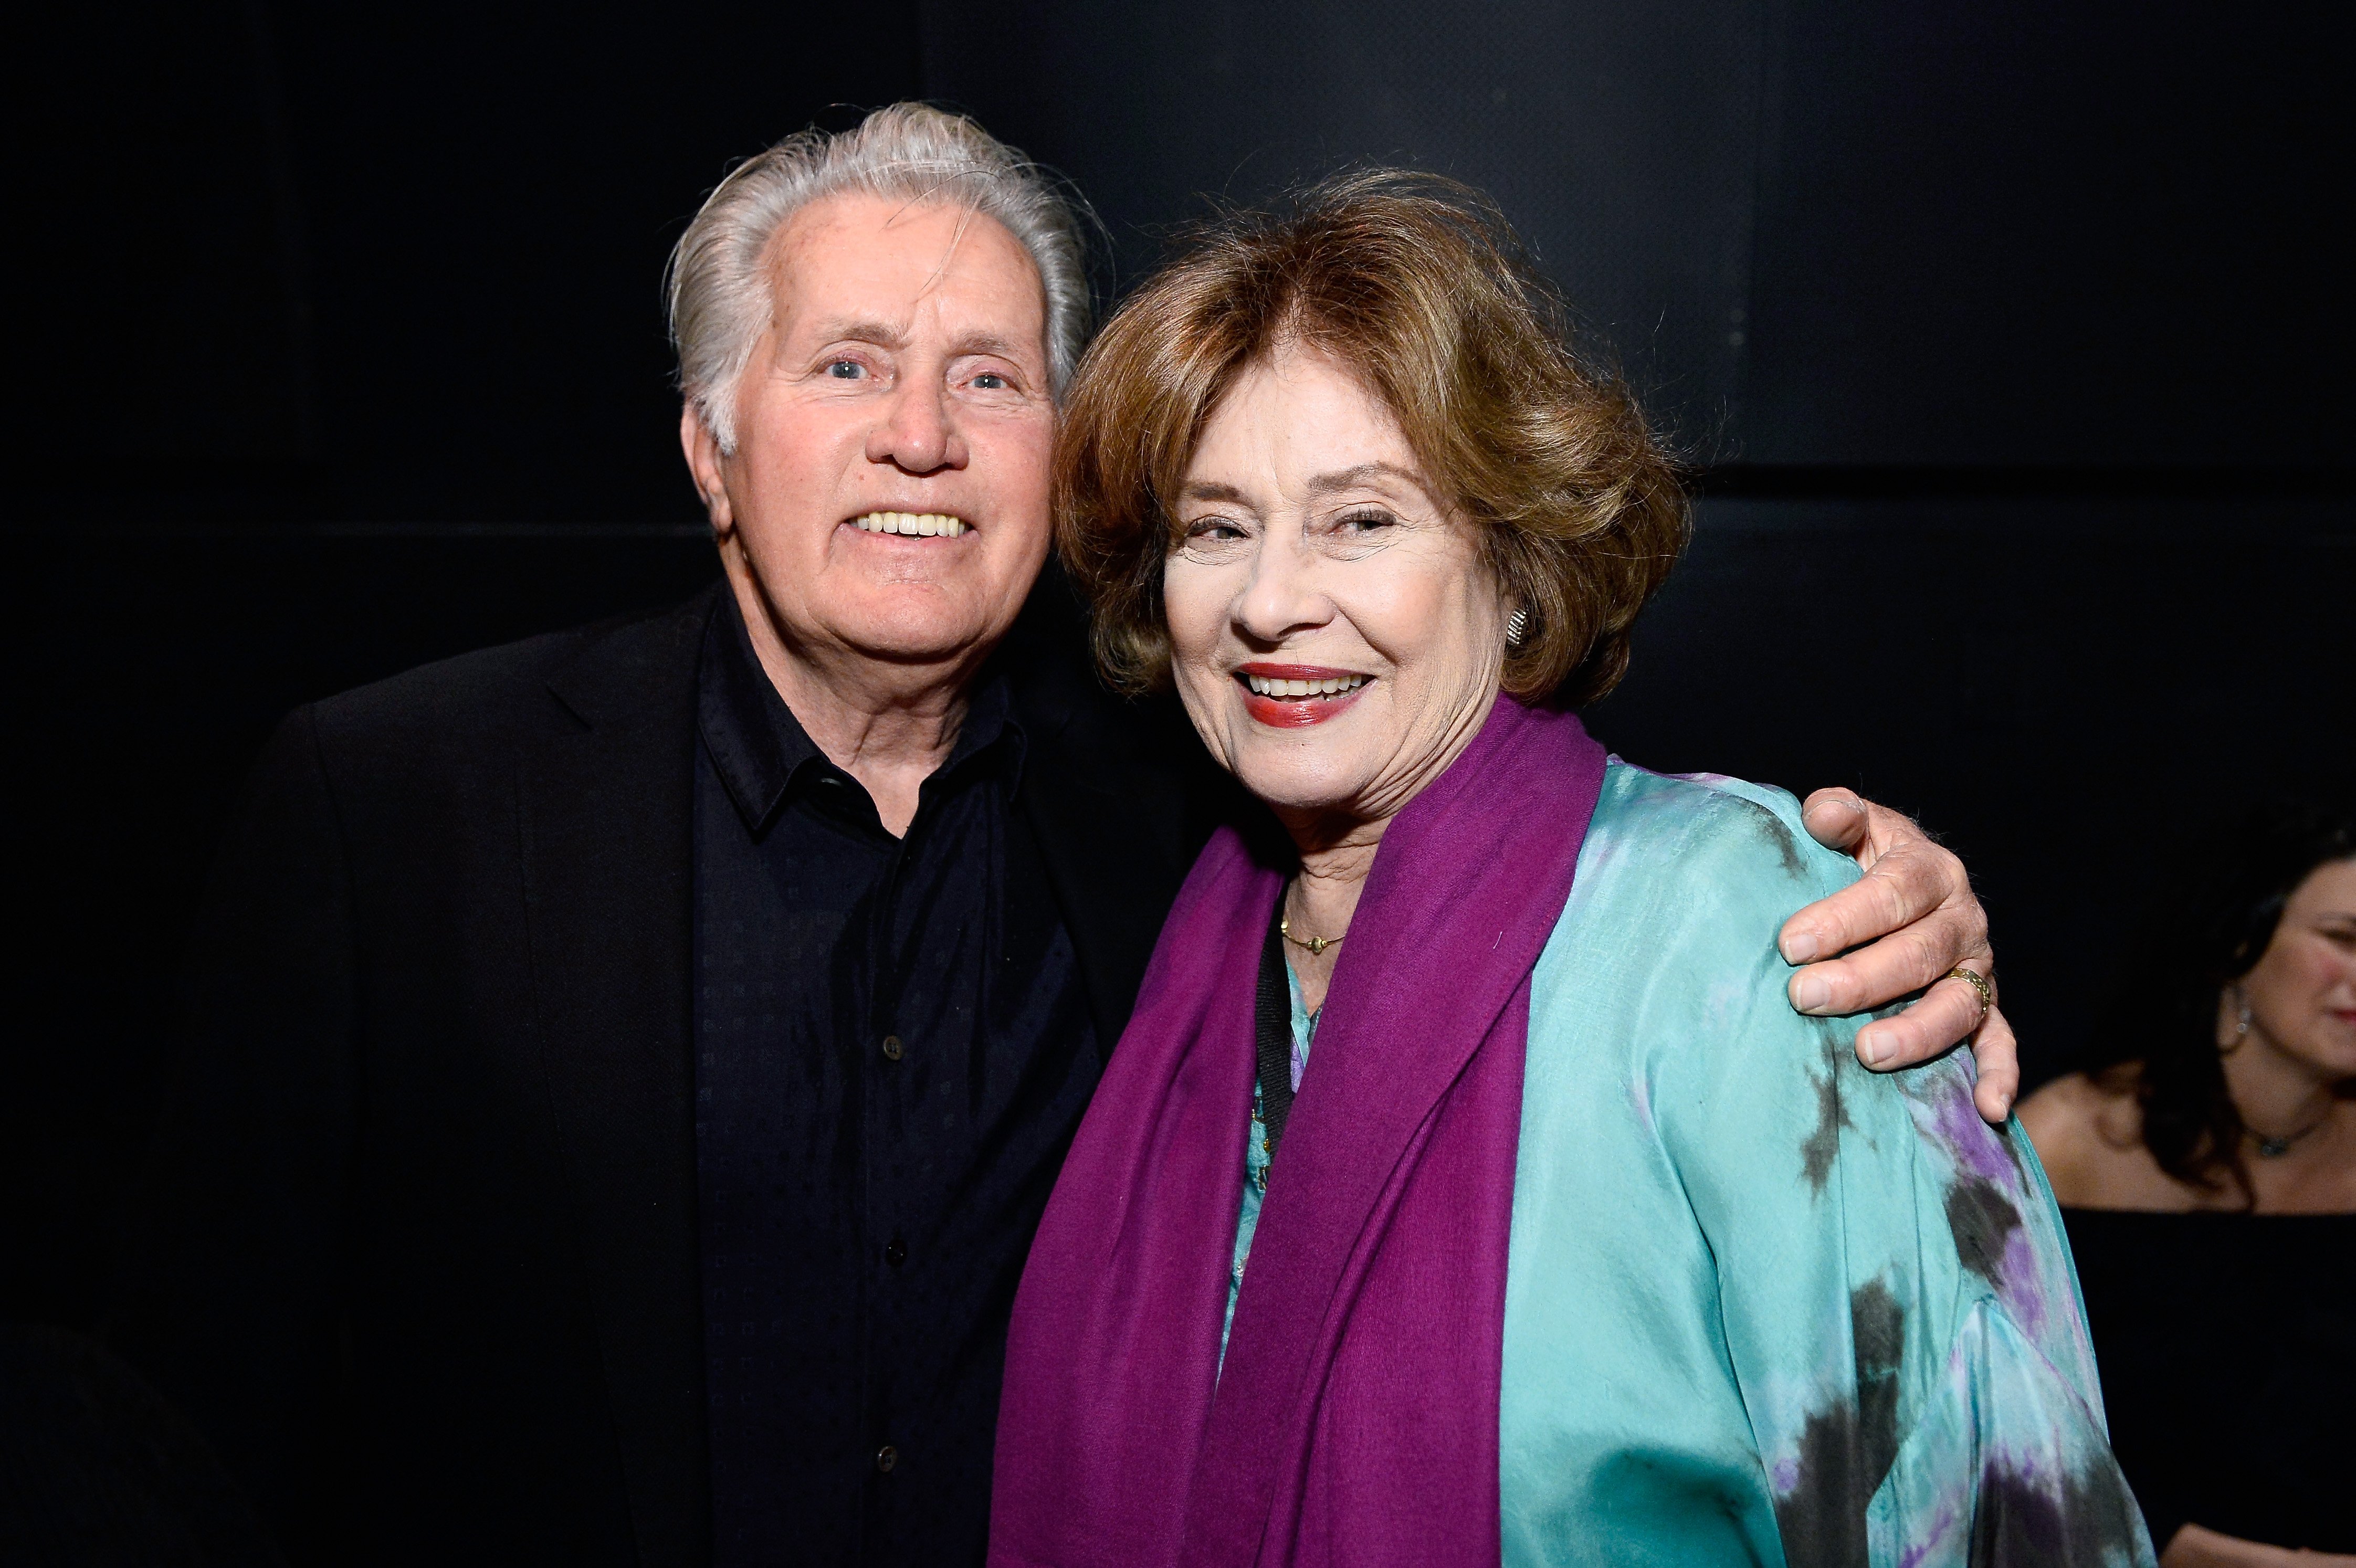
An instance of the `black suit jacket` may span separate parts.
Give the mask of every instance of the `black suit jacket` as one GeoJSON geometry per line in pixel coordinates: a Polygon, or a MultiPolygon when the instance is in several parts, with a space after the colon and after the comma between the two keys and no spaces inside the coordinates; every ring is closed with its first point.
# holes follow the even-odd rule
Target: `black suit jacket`
{"type": "MultiPolygon", "coordinates": [[[[155,1158],[155,1197],[130,1243],[110,1337],[208,1433],[296,1560],[680,1564],[709,1556],[691,1037],[691,775],[697,658],[719,587],[678,608],[467,655],[298,710],[266,747],[220,867],[196,945],[181,1069],[155,1158]]],[[[1119,1038],[1164,914],[1220,797],[1166,717],[1105,697],[1083,666],[1048,583],[1003,651],[1030,747],[1017,801],[1034,824],[1104,1042],[1119,1038]]]]}

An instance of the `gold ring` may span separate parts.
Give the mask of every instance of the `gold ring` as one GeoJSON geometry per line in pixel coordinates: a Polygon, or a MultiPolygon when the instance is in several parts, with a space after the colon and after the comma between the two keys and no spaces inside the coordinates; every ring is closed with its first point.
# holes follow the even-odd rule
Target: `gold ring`
{"type": "Polygon", "coordinates": [[[1967,983],[1977,993],[1982,1005],[1981,1019],[1985,1020],[1993,1008],[1993,990],[1989,979],[1959,964],[1941,978],[1944,980],[1958,980],[1967,983]]]}

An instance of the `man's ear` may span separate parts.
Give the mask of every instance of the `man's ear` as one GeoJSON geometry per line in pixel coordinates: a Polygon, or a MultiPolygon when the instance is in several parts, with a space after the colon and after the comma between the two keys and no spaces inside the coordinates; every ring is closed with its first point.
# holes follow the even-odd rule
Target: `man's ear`
{"type": "Polygon", "coordinates": [[[716,537],[725,535],[733,530],[733,513],[721,467],[722,457],[719,446],[692,400],[683,401],[680,434],[683,454],[716,537]]]}

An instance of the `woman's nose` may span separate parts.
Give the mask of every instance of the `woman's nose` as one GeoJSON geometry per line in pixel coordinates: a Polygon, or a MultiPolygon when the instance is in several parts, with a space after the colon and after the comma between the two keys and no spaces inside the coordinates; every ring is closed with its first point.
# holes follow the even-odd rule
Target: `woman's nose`
{"type": "Polygon", "coordinates": [[[1293,631],[1322,625],[1333,616],[1332,602],[1315,584],[1315,559],[1295,541],[1275,532],[1264,535],[1254,558],[1251,579],[1236,603],[1236,618],[1238,629],[1249,639],[1268,644],[1278,643],[1293,631]]]}

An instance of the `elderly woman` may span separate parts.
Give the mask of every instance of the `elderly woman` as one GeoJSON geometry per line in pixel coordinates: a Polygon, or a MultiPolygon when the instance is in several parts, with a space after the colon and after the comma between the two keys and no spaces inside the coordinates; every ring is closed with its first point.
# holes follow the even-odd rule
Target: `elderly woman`
{"type": "Polygon", "coordinates": [[[1378,173],[1321,187],[1290,218],[1225,224],[1134,295],[1092,349],[1074,392],[1057,471],[1065,556],[1093,597],[1102,665],[1131,688],[1172,679],[1204,741],[1282,829],[1224,831],[1196,863],[1048,1208],[1018,1295],[1000,1431],[991,1561],[1000,1565],[2148,1562],[2149,1547],[2106,1444],[2094,1366],[2054,1205],[2026,1140],[1982,1122],[1961,1055],[1905,1076],[1872,1076],[1852,1059],[1857,1020],[1794,1015],[1773,942],[1781,913],[1853,879],[1852,865],[1813,845],[1788,795],[1719,777],[1660,777],[1607,757],[1573,715],[1622,673],[1632,622],[1680,550],[1687,516],[1672,475],[1627,397],[1568,354],[1556,306],[1489,209],[1453,187],[1378,173]]]}

